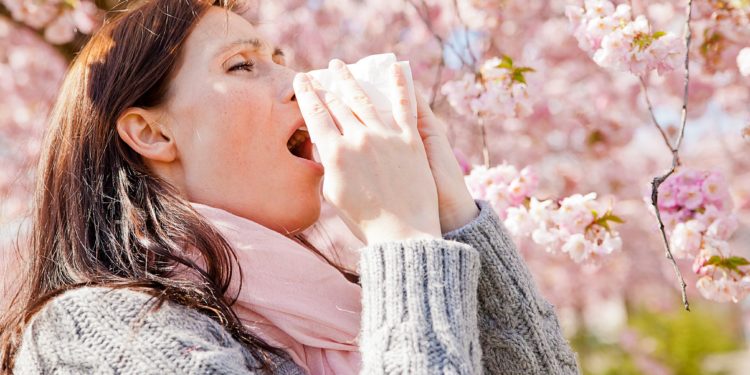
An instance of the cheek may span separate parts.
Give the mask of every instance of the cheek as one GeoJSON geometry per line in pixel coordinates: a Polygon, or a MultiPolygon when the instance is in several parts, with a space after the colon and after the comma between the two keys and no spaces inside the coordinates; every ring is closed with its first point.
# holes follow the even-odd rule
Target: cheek
{"type": "Polygon", "coordinates": [[[272,104],[269,96],[265,96],[254,94],[262,90],[229,90],[221,87],[211,90],[207,90],[206,94],[185,103],[184,110],[178,116],[177,126],[182,128],[182,137],[190,153],[211,159],[223,159],[226,163],[237,159],[242,155],[259,153],[259,156],[267,155],[270,147],[268,140],[274,136],[270,113],[272,104]]]}

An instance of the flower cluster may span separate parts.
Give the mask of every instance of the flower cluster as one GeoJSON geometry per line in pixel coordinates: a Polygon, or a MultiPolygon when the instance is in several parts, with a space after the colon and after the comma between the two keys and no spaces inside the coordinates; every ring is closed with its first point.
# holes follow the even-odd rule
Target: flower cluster
{"type": "Polygon", "coordinates": [[[611,205],[607,206],[596,200],[596,193],[591,193],[584,196],[578,194],[565,198],[558,203],[552,200],[540,201],[532,196],[538,184],[538,177],[527,167],[519,171],[513,166],[504,164],[491,168],[476,166],[465,179],[473,198],[486,200],[490,203],[504,221],[505,226],[514,237],[530,237],[535,243],[544,247],[549,252],[555,252],[558,248],[576,262],[595,261],[600,257],[621,249],[623,243],[618,233],[610,227],[610,222],[622,223],[621,219],[613,214],[611,205]]]}
{"type": "Polygon", "coordinates": [[[611,228],[610,222],[623,223],[619,217],[613,214],[612,207],[596,200],[596,193],[590,193],[586,195],[575,194],[558,202],[551,200],[539,201],[535,198],[531,198],[527,206],[523,205],[510,208],[505,223],[509,231],[516,237],[530,236],[535,243],[544,247],[549,252],[555,252],[559,249],[577,263],[588,261],[594,262],[604,256],[620,250],[622,246],[622,241],[618,232],[611,228]]]}
{"type": "Polygon", "coordinates": [[[727,242],[738,227],[738,221],[732,210],[733,206],[726,182],[718,172],[680,169],[660,186],[658,206],[668,237],[672,254],[677,258],[695,258],[693,270],[700,276],[697,287],[706,298],[719,301],[738,300],[750,292],[750,276],[741,268],[749,264],[744,258],[732,256],[727,242]]]}
{"type": "Polygon", "coordinates": [[[75,36],[76,30],[85,34],[90,34],[101,25],[102,13],[91,0],[2,0],[3,4],[7,7],[14,19],[36,29],[43,29],[45,39],[54,44],[63,44],[71,41],[75,36]]]}
{"type": "Polygon", "coordinates": [[[693,264],[693,271],[700,276],[696,284],[697,288],[705,298],[721,302],[732,301],[736,303],[750,294],[750,263],[747,259],[737,256],[728,256],[730,250],[726,241],[715,240],[710,237],[706,237],[704,246],[693,264]]]}
{"type": "Polygon", "coordinates": [[[483,166],[477,166],[473,168],[469,174],[465,176],[465,180],[470,192],[474,198],[488,201],[493,207],[500,217],[505,219],[508,208],[517,206],[522,204],[529,199],[538,186],[538,178],[528,166],[519,171],[515,166],[504,163],[491,168],[487,168],[483,166]]]}
{"type": "Polygon", "coordinates": [[[482,118],[492,118],[496,117],[517,118],[528,116],[532,111],[525,77],[525,73],[535,71],[531,68],[515,66],[513,60],[507,56],[500,58],[495,57],[485,61],[477,73],[467,73],[457,80],[447,82],[442,86],[441,91],[447,98],[449,102],[456,112],[465,116],[478,116],[482,118]]]}
{"type": "Polygon", "coordinates": [[[592,56],[594,61],[600,66],[621,71],[628,71],[640,76],[654,69],[660,74],[671,71],[680,64],[683,49],[680,38],[672,33],[660,31],[652,32],[648,20],[641,14],[633,20],[630,6],[626,4],[614,5],[610,0],[585,0],[584,8],[572,5],[566,8],[566,14],[574,28],[574,34],[581,48],[592,56]]]}

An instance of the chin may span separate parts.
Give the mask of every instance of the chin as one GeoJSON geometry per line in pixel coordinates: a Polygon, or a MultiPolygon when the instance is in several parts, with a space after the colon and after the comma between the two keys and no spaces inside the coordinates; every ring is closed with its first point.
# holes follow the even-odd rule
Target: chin
{"type": "Polygon", "coordinates": [[[304,202],[306,203],[287,210],[285,211],[289,213],[294,213],[294,216],[290,218],[286,226],[287,230],[291,230],[289,233],[290,235],[297,234],[307,229],[316,223],[320,217],[321,209],[321,201],[319,196],[315,199],[311,199],[304,202]]]}

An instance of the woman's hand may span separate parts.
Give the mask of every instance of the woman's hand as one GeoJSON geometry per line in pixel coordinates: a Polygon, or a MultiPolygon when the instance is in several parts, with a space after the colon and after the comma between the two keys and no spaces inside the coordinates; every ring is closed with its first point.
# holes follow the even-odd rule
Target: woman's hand
{"type": "Polygon", "coordinates": [[[440,222],[443,234],[461,227],[477,217],[479,211],[465,183],[463,173],[450,144],[447,137],[446,125],[434,114],[424,98],[416,91],[417,100],[418,128],[427,156],[435,183],[438,195],[440,222]]]}
{"type": "Polygon", "coordinates": [[[368,244],[376,242],[414,238],[441,238],[437,192],[425,151],[417,127],[417,114],[412,112],[405,78],[401,70],[394,66],[389,73],[392,78],[394,94],[397,99],[393,104],[395,125],[391,125],[380,118],[367,96],[342,61],[333,60],[329,66],[338,76],[350,101],[351,107],[324,90],[303,73],[296,75],[294,82],[295,94],[312,140],[316,147],[324,168],[323,196],[333,205],[355,235],[368,244]]]}

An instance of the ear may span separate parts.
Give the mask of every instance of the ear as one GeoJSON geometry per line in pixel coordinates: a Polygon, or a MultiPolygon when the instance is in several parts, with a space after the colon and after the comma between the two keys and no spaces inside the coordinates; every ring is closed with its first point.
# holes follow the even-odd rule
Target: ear
{"type": "Polygon", "coordinates": [[[136,107],[131,107],[124,112],[117,121],[116,127],[120,138],[139,154],[146,158],[154,161],[169,162],[174,161],[177,155],[177,148],[170,130],[156,121],[157,114],[150,110],[136,107]]]}

